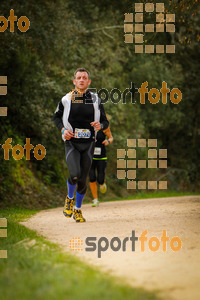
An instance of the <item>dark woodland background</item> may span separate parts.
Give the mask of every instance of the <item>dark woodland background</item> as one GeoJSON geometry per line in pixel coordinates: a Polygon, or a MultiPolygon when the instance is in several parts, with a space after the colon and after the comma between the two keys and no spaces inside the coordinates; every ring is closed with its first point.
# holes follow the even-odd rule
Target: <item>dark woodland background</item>
{"type": "MultiPolygon", "coordinates": [[[[170,90],[176,87],[180,89],[183,95],[182,101],[177,106],[168,99],[166,106],[160,102],[153,106],[147,99],[145,105],[139,104],[139,94],[135,95],[136,104],[132,104],[129,96],[125,105],[120,101],[117,105],[109,101],[104,105],[106,111],[111,117],[110,125],[114,138],[114,143],[107,148],[108,155],[107,182],[109,189],[105,199],[127,196],[135,192],[126,190],[126,180],[118,180],[116,176],[116,155],[117,149],[126,148],[126,138],[158,138],[158,148],[168,148],[168,169],[147,169],[138,171],[137,176],[144,180],[157,180],[161,178],[168,181],[168,191],[181,191],[198,192],[200,187],[200,105],[199,96],[200,92],[199,81],[200,66],[199,62],[200,52],[199,44],[200,38],[199,1],[156,1],[165,3],[165,12],[176,14],[176,33],[145,33],[145,44],[176,44],[176,54],[134,54],[134,44],[124,44],[124,14],[134,12],[134,4],[140,2],[146,3],[148,1],[73,1],[69,0],[41,1],[23,1],[0,1],[0,15],[8,18],[11,8],[17,17],[27,16],[31,23],[29,30],[23,34],[19,31],[15,21],[15,32],[11,34],[9,27],[4,33],[0,32],[0,76],[8,76],[8,92],[6,96],[0,96],[0,105],[8,107],[8,117],[0,117],[0,145],[4,144],[7,138],[12,138],[12,146],[19,144],[24,146],[28,137],[33,145],[41,144],[46,147],[47,155],[43,160],[37,161],[32,153],[31,160],[27,161],[25,157],[18,161],[14,160],[10,152],[10,159],[5,162],[2,146],[0,148],[0,206],[4,207],[12,205],[38,208],[62,205],[66,192],[67,167],[65,162],[64,145],[59,132],[51,119],[60,99],[73,88],[72,80],[75,69],[83,66],[91,72],[92,87],[98,89],[105,88],[109,90],[117,88],[123,91],[133,82],[138,89],[144,81],[148,81],[148,89],[154,88],[161,89],[162,81],[166,81],[170,90]]],[[[145,23],[155,22],[155,13],[145,15],[145,23]]],[[[138,155],[142,159],[147,154],[145,149],[138,155]]],[[[89,189],[85,200],[91,197],[89,189]]]]}

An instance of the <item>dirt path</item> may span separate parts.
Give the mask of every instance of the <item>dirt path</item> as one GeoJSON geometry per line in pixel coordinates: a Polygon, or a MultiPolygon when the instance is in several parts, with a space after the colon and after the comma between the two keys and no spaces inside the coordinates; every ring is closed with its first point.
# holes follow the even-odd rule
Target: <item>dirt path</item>
{"type": "MultiPolygon", "coordinates": [[[[200,241],[199,237],[200,229],[200,196],[185,196],[183,197],[122,201],[101,203],[99,207],[93,208],[88,204],[83,206],[83,214],[88,222],[79,224],[72,219],[67,219],[63,216],[61,208],[46,210],[40,212],[25,222],[21,223],[31,229],[37,230],[38,233],[46,237],[50,240],[63,246],[65,250],[69,251],[73,254],[77,255],[88,262],[125,279],[131,285],[137,287],[143,287],[148,290],[160,290],[160,295],[165,299],[195,300],[200,299],[200,241]],[[97,237],[96,245],[101,237],[106,237],[109,242],[112,238],[117,236],[121,240],[132,235],[132,230],[135,230],[135,235],[139,237],[143,231],[148,230],[147,235],[148,239],[145,243],[145,251],[141,253],[141,244],[139,240],[135,242],[135,251],[132,251],[132,242],[129,240],[126,245],[126,252],[121,249],[117,252],[112,251],[110,248],[106,251],[101,253],[101,258],[97,258],[97,251],[91,252],[85,252],[85,241],[86,237],[97,237]],[[162,230],[166,230],[170,239],[176,235],[182,240],[182,246],[181,250],[177,252],[173,252],[170,247],[170,242],[167,242],[167,252],[162,252],[162,241],[158,250],[155,253],[148,248],[148,241],[153,235],[161,239],[162,230]],[[80,237],[84,242],[83,251],[74,251],[69,248],[69,242],[74,237],[80,237]]],[[[118,242],[114,242],[114,247],[117,247],[118,242]]],[[[102,242],[102,247],[106,244],[102,242]]]]}

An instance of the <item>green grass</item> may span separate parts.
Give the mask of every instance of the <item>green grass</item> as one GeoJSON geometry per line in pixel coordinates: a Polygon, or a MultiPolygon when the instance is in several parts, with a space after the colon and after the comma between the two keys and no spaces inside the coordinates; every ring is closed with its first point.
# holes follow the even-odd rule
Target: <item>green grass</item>
{"type": "Polygon", "coordinates": [[[142,199],[155,198],[172,197],[184,196],[195,195],[200,195],[200,191],[199,193],[190,192],[186,192],[168,191],[157,191],[153,192],[139,192],[136,194],[134,194],[125,198],[120,198],[110,199],[102,200],[102,202],[105,201],[112,201],[129,200],[135,200],[142,199]]]}
{"type": "Polygon", "coordinates": [[[112,277],[105,273],[101,273],[96,269],[91,267],[69,254],[63,253],[60,247],[47,241],[34,232],[17,223],[29,217],[36,212],[25,209],[13,208],[12,209],[0,211],[0,217],[6,217],[8,221],[8,238],[0,238],[0,249],[8,250],[8,259],[0,259],[0,287],[1,299],[24,300],[34,299],[39,300],[53,299],[57,300],[64,299],[78,299],[82,300],[87,299],[108,299],[119,300],[123,299],[132,300],[136,299],[145,300],[159,298],[153,293],[147,292],[141,289],[132,288],[127,285],[120,278],[120,283],[116,278],[112,277]]]}

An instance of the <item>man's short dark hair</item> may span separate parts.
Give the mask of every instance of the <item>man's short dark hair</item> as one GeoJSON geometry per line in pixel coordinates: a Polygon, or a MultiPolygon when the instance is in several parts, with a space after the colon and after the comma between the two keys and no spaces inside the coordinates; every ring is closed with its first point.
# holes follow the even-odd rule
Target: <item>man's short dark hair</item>
{"type": "Polygon", "coordinates": [[[79,72],[86,72],[88,75],[89,80],[90,79],[90,75],[89,71],[84,68],[78,68],[74,73],[74,78],[76,78],[76,73],[79,72]]]}

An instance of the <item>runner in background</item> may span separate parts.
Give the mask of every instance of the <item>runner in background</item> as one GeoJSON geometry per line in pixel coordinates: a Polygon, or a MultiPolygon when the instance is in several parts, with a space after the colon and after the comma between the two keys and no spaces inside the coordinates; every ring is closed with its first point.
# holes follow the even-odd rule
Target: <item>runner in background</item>
{"type": "MultiPolygon", "coordinates": [[[[106,193],[107,189],[107,186],[105,182],[105,173],[107,164],[106,147],[107,146],[113,142],[113,137],[109,127],[105,130],[100,129],[97,133],[97,140],[95,144],[95,148],[94,153],[92,165],[89,173],[90,187],[92,194],[93,198],[92,202],[93,202],[92,206],[95,207],[99,205],[98,195],[97,188],[97,182],[100,186],[100,189],[101,193],[106,193]],[[107,137],[108,139],[105,138],[107,137]]],[[[108,121],[111,117],[107,115],[107,116],[108,121]]]]}

